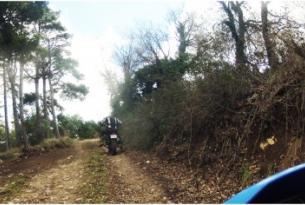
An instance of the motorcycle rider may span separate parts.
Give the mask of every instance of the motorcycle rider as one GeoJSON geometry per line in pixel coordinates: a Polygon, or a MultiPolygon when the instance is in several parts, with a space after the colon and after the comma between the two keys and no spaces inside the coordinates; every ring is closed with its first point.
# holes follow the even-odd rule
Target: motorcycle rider
{"type": "Polygon", "coordinates": [[[106,117],[105,117],[102,122],[102,135],[103,139],[109,150],[110,142],[110,136],[112,133],[116,133],[118,137],[118,141],[120,144],[122,143],[121,138],[118,132],[119,129],[122,123],[121,122],[118,118],[110,116],[106,117]]]}

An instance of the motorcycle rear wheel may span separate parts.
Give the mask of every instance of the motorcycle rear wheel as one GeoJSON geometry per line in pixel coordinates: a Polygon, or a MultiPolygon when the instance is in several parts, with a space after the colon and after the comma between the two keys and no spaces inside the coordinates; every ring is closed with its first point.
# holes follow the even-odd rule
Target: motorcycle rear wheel
{"type": "Polygon", "coordinates": [[[116,155],[117,153],[117,140],[115,139],[111,139],[110,149],[109,150],[111,155],[116,155]]]}

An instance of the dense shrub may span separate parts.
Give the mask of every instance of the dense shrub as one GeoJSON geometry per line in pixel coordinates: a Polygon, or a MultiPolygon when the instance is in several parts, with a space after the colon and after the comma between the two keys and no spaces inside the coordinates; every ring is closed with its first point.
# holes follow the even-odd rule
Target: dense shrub
{"type": "Polygon", "coordinates": [[[74,115],[76,116],[69,116],[59,115],[58,118],[59,122],[59,126],[61,134],[64,135],[71,136],[69,137],[76,138],[85,139],[97,137],[99,133],[99,128],[98,124],[93,121],[85,121],[81,119],[81,117],[74,115]]]}
{"type": "Polygon", "coordinates": [[[40,119],[42,123],[41,122],[42,129],[39,129],[37,126],[36,121],[37,119],[35,114],[26,116],[24,124],[27,135],[29,138],[30,145],[36,145],[42,142],[44,138],[43,137],[45,131],[46,136],[51,137],[53,137],[54,136],[52,131],[53,129],[50,124],[50,122],[48,122],[42,119],[40,119]]]}

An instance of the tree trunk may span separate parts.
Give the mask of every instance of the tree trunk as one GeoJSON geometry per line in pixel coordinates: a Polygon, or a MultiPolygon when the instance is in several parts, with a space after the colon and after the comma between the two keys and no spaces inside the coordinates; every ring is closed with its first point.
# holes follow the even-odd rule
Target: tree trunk
{"type": "Polygon", "coordinates": [[[35,83],[35,94],[36,98],[35,102],[36,114],[36,120],[35,125],[36,125],[35,129],[35,133],[36,137],[40,138],[44,135],[42,135],[41,118],[40,112],[39,97],[39,80],[40,76],[39,73],[39,69],[37,65],[36,66],[35,72],[36,72],[34,81],[35,83]]]}
{"type": "Polygon", "coordinates": [[[42,75],[43,79],[43,110],[44,132],[44,138],[47,138],[48,136],[49,121],[47,107],[47,88],[46,86],[47,82],[45,68],[43,70],[43,77],[42,75]]]}
{"type": "Polygon", "coordinates": [[[51,79],[50,78],[48,79],[49,81],[50,94],[51,100],[51,109],[53,120],[53,127],[55,136],[58,138],[60,137],[59,129],[58,126],[56,113],[54,105],[54,95],[53,86],[51,82],[51,79]]]}
{"type": "Polygon", "coordinates": [[[245,37],[246,29],[247,29],[244,21],[243,10],[242,12],[241,6],[243,2],[234,2],[230,1],[227,3],[223,1],[220,1],[222,7],[226,14],[228,18],[228,20],[224,21],[227,27],[228,27],[235,42],[235,59],[236,67],[239,69],[244,69],[246,65],[247,61],[247,58],[245,52],[246,45],[245,44],[245,37]],[[237,25],[236,22],[236,18],[237,18],[237,25]],[[237,17],[233,16],[236,15],[237,17]]]}
{"type": "Polygon", "coordinates": [[[10,146],[9,131],[8,117],[7,100],[7,86],[6,71],[5,62],[3,65],[3,81],[4,97],[4,106],[5,128],[6,147],[6,150],[9,150],[11,145],[10,146]]]}
{"type": "Polygon", "coordinates": [[[245,38],[246,28],[243,15],[243,12],[239,4],[236,3],[236,9],[235,9],[238,16],[238,27],[239,25],[238,33],[239,33],[238,37],[239,37],[237,42],[236,43],[236,60],[237,66],[242,66],[243,68],[246,64],[247,60],[245,52],[245,38]]]}
{"type": "Polygon", "coordinates": [[[262,28],[262,32],[265,46],[267,54],[269,65],[272,68],[270,69],[275,69],[278,67],[278,63],[279,61],[277,56],[275,52],[275,45],[274,41],[271,40],[269,29],[268,16],[268,2],[262,1],[261,4],[261,10],[262,28]]]}
{"type": "Polygon", "coordinates": [[[52,77],[51,72],[52,64],[51,51],[51,47],[49,39],[48,41],[48,58],[49,63],[48,68],[48,78],[49,84],[51,105],[51,109],[53,121],[53,128],[55,136],[58,138],[60,137],[59,129],[58,126],[56,113],[54,103],[54,93],[53,86],[51,80],[52,77]]]}
{"type": "Polygon", "coordinates": [[[20,130],[21,136],[23,143],[25,151],[26,150],[28,149],[29,141],[26,132],[26,130],[24,122],[24,114],[23,110],[24,108],[23,91],[23,86],[24,64],[25,63],[21,62],[20,67],[20,75],[19,92],[19,102],[20,100],[19,104],[20,120],[20,130]]]}
{"type": "Polygon", "coordinates": [[[176,29],[179,37],[178,55],[179,57],[183,56],[186,52],[186,49],[189,45],[188,38],[187,40],[188,37],[186,33],[186,31],[185,24],[183,24],[179,22],[179,23],[176,29]]]}
{"type": "Polygon", "coordinates": [[[13,109],[14,125],[16,137],[17,144],[19,145],[21,144],[20,129],[19,119],[18,115],[17,100],[18,94],[16,88],[16,63],[15,59],[11,61],[11,65],[8,74],[9,72],[9,79],[11,87],[12,99],[13,109]]]}

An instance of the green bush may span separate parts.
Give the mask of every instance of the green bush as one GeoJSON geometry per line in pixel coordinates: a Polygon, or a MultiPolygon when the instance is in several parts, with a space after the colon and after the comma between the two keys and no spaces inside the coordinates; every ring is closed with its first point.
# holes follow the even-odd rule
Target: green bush
{"type": "Polygon", "coordinates": [[[36,115],[29,115],[25,120],[25,126],[27,134],[29,137],[29,141],[31,145],[36,145],[42,142],[43,138],[43,133],[45,128],[47,130],[49,137],[51,132],[49,127],[48,127],[46,122],[45,124],[42,120],[43,123],[41,124],[42,126],[41,131],[40,129],[38,134],[37,130],[36,123],[36,115]]]}
{"type": "MultiPolygon", "coordinates": [[[[128,148],[139,149],[143,149],[145,150],[151,148],[151,147],[153,143],[153,137],[151,133],[152,129],[153,126],[151,122],[145,118],[141,117],[143,116],[139,116],[133,117],[136,116],[132,113],[129,115],[124,117],[124,124],[121,130],[120,131],[123,139],[124,145],[124,146],[128,148]]],[[[139,112],[141,110],[140,107],[137,111],[139,112]]]]}
{"type": "Polygon", "coordinates": [[[93,121],[83,121],[81,117],[76,115],[72,116],[59,115],[58,117],[59,123],[59,128],[62,135],[67,135],[73,138],[78,138],[82,139],[95,138],[98,133],[99,132],[97,123],[93,121]]]}

